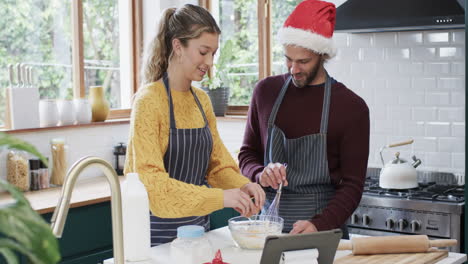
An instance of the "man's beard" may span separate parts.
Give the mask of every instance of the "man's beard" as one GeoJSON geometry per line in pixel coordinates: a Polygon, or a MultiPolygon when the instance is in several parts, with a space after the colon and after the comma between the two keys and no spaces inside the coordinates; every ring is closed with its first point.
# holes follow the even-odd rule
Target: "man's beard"
{"type": "Polygon", "coordinates": [[[322,58],[311,70],[310,72],[303,73],[299,73],[299,75],[304,75],[307,77],[302,81],[300,81],[296,80],[294,74],[292,80],[295,86],[299,88],[301,88],[309,84],[315,79],[317,75],[321,65],[323,65],[323,63],[322,58]]]}

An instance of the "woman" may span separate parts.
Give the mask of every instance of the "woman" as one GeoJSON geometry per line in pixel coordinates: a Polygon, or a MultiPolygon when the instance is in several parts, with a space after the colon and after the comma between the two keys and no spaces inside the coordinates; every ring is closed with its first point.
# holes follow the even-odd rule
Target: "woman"
{"type": "Polygon", "coordinates": [[[190,224],[203,225],[207,231],[209,227],[209,213],[227,207],[234,208],[243,215],[248,216],[254,214],[263,206],[265,195],[261,187],[240,174],[239,169],[220,139],[216,126],[216,119],[208,96],[201,90],[190,86],[192,81],[200,81],[213,64],[213,58],[217,50],[220,30],[210,13],[201,7],[188,4],[180,8],[165,9],[161,19],[157,35],[152,41],[143,71],[144,86],[136,93],[131,118],[131,126],[125,172],[137,172],[147,189],[150,202],[151,236],[152,246],[172,241],[176,236],[177,227],[190,224]],[[207,188],[207,184],[214,188],[207,188]]]}

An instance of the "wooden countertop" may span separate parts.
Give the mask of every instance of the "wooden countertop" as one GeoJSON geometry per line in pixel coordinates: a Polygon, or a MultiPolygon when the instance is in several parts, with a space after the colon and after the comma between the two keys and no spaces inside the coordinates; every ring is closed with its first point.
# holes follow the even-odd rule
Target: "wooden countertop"
{"type": "MultiPolygon", "coordinates": [[[[104,176],[100,177],[95,177],[81,180],[77,182],[73,191],[70,204],[71,208],[84,206],[104,202],[110,200],[110,188],[106,178],[104,176]]],[[[58,200],[61,195],[61,187],[56,187],[37,191],[24,192],[24,194],[30,203],[32,208],[41,214],[53,212],[58,202],[58,200]]],[[[0,196],[0,207],[13,202],[13,199],[9,193],[2,193],[0,196]]],[[[120,182],[124,179],[124,176],[119,176],[120,182]]]]}

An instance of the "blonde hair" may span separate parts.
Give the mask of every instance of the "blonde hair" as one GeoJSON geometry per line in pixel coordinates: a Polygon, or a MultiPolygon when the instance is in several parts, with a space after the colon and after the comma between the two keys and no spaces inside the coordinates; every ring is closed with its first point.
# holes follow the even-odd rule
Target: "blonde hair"
{"type": "Polygon", "coordinates": [[[189,40],[198,38],[204,32],[221,34],[221,31],[216,22],[209,12],[202,7],[190,4],[187,4],[180,8],[169,8],[164,10],[159,23],[157,34],[151,42],[147,50],[142,71],[142,85],[144,85],[159,80],[167,70],[169,62],[173,52],[172,43],[172,39],[178,39],[184,47],[187,47],[189,40]]]}

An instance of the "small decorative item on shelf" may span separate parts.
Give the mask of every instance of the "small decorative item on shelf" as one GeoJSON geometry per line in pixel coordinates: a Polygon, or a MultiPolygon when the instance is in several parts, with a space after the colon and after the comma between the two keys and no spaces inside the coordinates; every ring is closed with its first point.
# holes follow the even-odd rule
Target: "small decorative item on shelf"
{"type": "Polygon", "coordinates": [[[101,122],[106,120],[108,116],[110,108],[109,104],[105,98],[104,90],[102,86],[91,86],[89,90],[91,107],[92,109],[92,122],[101,122]]]}
{"type": "Polygon", "coordinates": [[[114,151],[113,153],[115,157],[115,169],[118,175],[123,175],[123,170],[125,161],[126,153],[126,147],[124,143],[119,143],[119,145],[114,146],[114,151]]]}
{"type": "Polygon", "coordinates": [[[50,183],[59,186],[63,185],[68,167],[67,152],[68,147],[66,145],[64,139],[57,138],[51,140],[52,165],[52,169],[50,183]]]}
{"type": "Polygon", "coordinates": [[[29,159],[30,179],[30,190],[32,191],[36,191],[41,189],[40,184],[40,167],[41,161],[38,159],[29,159]]]}
{"type": "MultiPolygon", "coordinates": [[[[49,170],[46,164],[41,160],[40,165],[40,189],[44,189],[49,188],[50,185],[49,170]]],[[[46,158],[47,160],[48,162],[48,158],[46,158]]]]}
{"type": "Polygon", "coordinates": [[[59,121],[59,125],[61,126],[68,125],[72,125],[75,123],[76,117],[74,104],[72,100],[59,100],[58,103],[59,121]]]}
{"type": "Polygon", "coordinates": [[[46,127],[55,126],[57,125],[59,121],[59,117],[58,108],[56,100],[46,99],[39,101],[39,111],[40,127],[46,127]]]}
{"type": "Polygon", "coordinates": [[[86,99],[74,99],[75,110],[76,116],[76,120],[77,124],[86,124],[91,122],[92,117],[91,106],[88,100],[86,99]]]}

